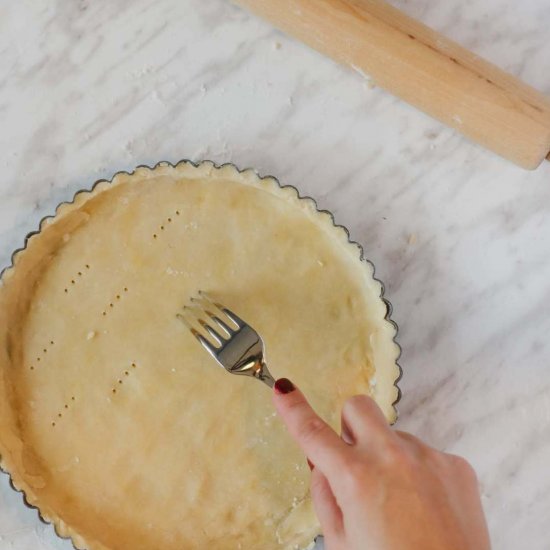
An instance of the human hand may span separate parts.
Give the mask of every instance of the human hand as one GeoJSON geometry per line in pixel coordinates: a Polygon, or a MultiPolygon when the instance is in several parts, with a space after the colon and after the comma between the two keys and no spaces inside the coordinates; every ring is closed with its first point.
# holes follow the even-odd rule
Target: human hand
{"type": "Polygon", "coordinates": [[[274,404],[292,436],[305,453],[312,469],[311,494],[324,536],[327,550],[490,550],[490,541],[479,495],[475,472],[464,459],[431,448],[410,434],[392,430],[375,402],[367,396],[354,396],[345,403],[342,413],[342,437],[338,436],[313,410],[301,392],[287,379],[279,379],[275,385],[274,404]]]}

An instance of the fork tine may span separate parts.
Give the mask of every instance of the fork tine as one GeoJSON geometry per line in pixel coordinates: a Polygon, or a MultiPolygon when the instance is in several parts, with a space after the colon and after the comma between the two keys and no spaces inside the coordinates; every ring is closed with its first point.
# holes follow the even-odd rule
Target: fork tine
{"type": "Polygon", "coordinates": [[[246,323],[230,310],[226,308],[222,308],[223,313],[237,325],[239,329],[242,329],[245,325],[246,327],[246,323]]]}
{"type": "Polygon", "coordinates": [[[231,336],[231,332],[227,329],[225,324],[222,322],[219,323],[227,334],[227,337],[226,337],[208,323],[204,318],[205,317],[215,319],[207,310],[205,310],[201,301],[191,297],[192,307],[185,306],[184,308],[192,314],[194,318],[200,325],[213,339],[218,345],[222,345],[225,340],[231,336]]]}
{"type": "MultiPolygon", "coordinates": [[[[203,292],[200,298],[191,297],[191,301],[195,304],[199,305],[202,309],[215,324],[225,332],[228,338],[232,336],[236,329],[231,327],[221,318],[224,314],[219,305],[212,302],[203,292]]],[[[225,336],[221,335],[222,339],[225,336]]]]}
{"type": "Polygon", "coordinates": [[[210,315],[211,319],[221,328],[226,332],[227,336],[227,337],[231,337],[232,335],[235,331],[235,329],[233,329],[216,315],[210,315]]]}
{"type": "Polygon", "coordinates": [[[234,314],[233,318],[226,314],[226,308],[212,299],[208,294],[203,291],[198,291],[199,297],[190,299],[195,303],[198,303],[206,313],[220,325],[228,334],[230,336],[236,331],[234,330],[241,328],[241,325],[234,320],[235,316],[234,314]],[[236,328],[231,327],[222,319],[226,318],[235,324],[236,328]]]}
{"type": "Polygon", "coordinates": [[[207,343],[214,350],[221,345],[220,337],[201,319],[197,317],[195,310],[184,305],[184,314],[178,313],[177,312],[176,317],[181,320],[195,337],[200,340],[202,344],[206,347],[206,345],[203,341],[207,343]],[[213,339],[216,345],[216,347],[203,336],[197,326],[199,326],[204,329],[213,339]]]}
{"type": "Polygon", "coordinates": [[[216,348],[205,338],[201,335],[195,332],[195,336],[197,339],[206,350],[207,351],[215,358],[216,358],[216,348]]]}
{"type": "Polygon", "coordinates": [[[213,328],[209,325],[202,319],[198,318],[200,319],[198,320],[201,325],[208,333],[214,340],[218,345],[222,345],[222,344],[225,340],[225,338],[221,335],[213,328]]]}
{"type": "Polygon", "coordinates": [[[239,329],[240,329],[247,324],[234,313],[221,304],[214,301],[208,294],[203,291],[199,291],[198,293],[201,298],[205,301],[219,313],[226,316],[233,322],[234,322],[239,329]]]}
{"type": "Polygon", "coordinates": [[[176,316],[179,320],[183,322],[188,329],[192,332],[196,331],[196,330],[192,325],[185,315],[181,314],[182,313],[177,313],[176,316]]]}

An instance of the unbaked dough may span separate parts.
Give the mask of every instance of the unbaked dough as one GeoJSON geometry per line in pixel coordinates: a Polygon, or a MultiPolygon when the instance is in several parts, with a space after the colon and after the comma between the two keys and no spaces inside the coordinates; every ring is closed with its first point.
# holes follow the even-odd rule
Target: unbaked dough
{"type": "Polygon", "coordinates": [[[367,393],[374,397],[390,422],[395,419],[398,346],[394,343],[395,327],[386,320],[387,309],[369,263],[360,261],[360,251],[326,213],[319,213],[312,202],[299,199],[292,188],[281,188],[273,178],[260,179],[253,171],[238,172],[233,166],[179,164],[137,169],[76,196],[74,203],[60,206],[55,217],[45,221],[3,277],[0,292],[0,462],[27,498],[65,536],[71,536],[77,546],[93,550],[274,549],[307,548],[319,531],[308,491],[310,474],[304,458],[275,414],[268,387],[252,379],[229,375],[201,348],[175,314],[200,288],[237,313],[261,334],[266,344],[267,360],[274,377],[289,377],[301,387],[319,413],[337,429],[342,402],[352,394],[367,393]]]}

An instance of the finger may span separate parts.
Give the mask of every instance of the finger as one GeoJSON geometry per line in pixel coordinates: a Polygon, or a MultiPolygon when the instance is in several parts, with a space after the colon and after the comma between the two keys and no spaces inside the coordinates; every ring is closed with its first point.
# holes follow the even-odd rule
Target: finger
{"type": "Polygon", "coordinates": [[[349,445],[354,445],[356,441],[352,431],[348,425],[343,415],[342,414],[341,421],[341,437],[344,442],[349,445]]]}
{"type": "Polygon", "coordinates": [[[393,438],[394,436],[383,413],[373,399],[365,395],[358,395],[348,399],[345,403],[342,410],[342,425],[345,430],[354,443],[360,446],[369,446],[375,440],[379,440],[385,438],[393,438]]]}
{"type": "Polygon", "coordinates": [[[277,411],[285,423],[290,434],[304,452],[321,471],[328,477],[341,471],[342,466],[349,447],[342,441],[335,431],[318,416],[309,404],[302,393],[287,379],[280,379],[275,383],[273,400],[277,411]]]}
{"type": "Polygon", "coordinates": [[[314,469],[312,473],[311,484],[311,494],[316,514],[320,522],[323,534],[327,539],[329,544],[331,538],[339,537],[343,531],[343,519],[341,510],[338,505],[327,479],[318,469],[314,469]]]}

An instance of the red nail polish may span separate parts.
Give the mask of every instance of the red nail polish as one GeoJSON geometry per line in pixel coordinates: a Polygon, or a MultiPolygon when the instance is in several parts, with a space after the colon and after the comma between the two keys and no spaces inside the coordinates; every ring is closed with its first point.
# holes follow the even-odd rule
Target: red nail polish
{"type": "Polygon", "coordinates": [[[274,389],[278,394],[287,394],[295,390],[295,386],[289,379],[285,378],[280,378],[275,382],[274,389]]]}
{"type": "Polygon", "coordinates": [[[315,467],[314,465],[308,458],[307,461],[309,467],[312,472],[315,467]]]}

